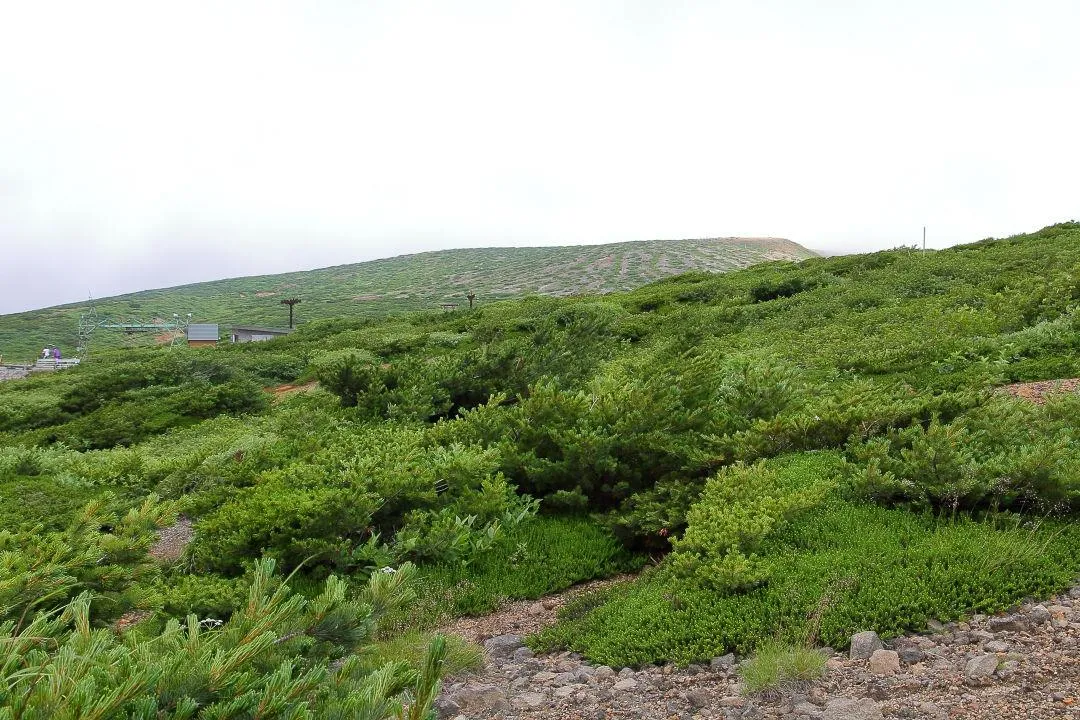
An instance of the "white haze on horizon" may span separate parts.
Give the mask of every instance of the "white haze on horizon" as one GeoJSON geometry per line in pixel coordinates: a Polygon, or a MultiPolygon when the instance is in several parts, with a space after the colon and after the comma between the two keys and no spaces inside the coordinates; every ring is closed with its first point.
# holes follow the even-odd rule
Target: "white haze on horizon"
{"type": "Polygon", "coordinates": [[[825,255],[916,244],[926,223],[932,248],[1026,231],[1080,216],[1079,58],[1073,36],[1080,23],[1080,2],[1048,0],[1003,2],[839,0],[556,2],[216,2],[0,2],[0,313],[184,283],[313,268],[449,247],[589,244],[654,238],[784,236],[825,255]]]}

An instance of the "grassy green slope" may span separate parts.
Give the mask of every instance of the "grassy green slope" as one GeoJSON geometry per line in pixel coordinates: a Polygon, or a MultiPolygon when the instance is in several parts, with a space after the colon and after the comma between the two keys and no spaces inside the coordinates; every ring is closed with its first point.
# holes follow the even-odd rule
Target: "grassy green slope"
{"type": "MultiPolygon", "coordinates": [[[[284,326],[288,315],[280,299],[299,296],[303,302],[295,309],[298,320],[383,314],[433,308],[444,303],[467,304],[466,294],[475,293],[479,303],[531,294],[562,295],[630,290],[657,279],[693,270],[723,272],[770,260],[802,260],[814,254],[792,241],[769,238],[724,238],[693,240],[655,240],[588,246],[460,249],[417,254],[308,271],[220,280],[171,288],[144,291],[95,301],[99,313],[113,317],[148,319],[192,312],[195,322],[284,326]]],[[[43,345],[58,345],[68,356],[75,351],[78,319],[87,306],[80,303],[0,316],[0,351],[13,362],[34,356],[43,345]]],[[[116,331],[98,331],[91,347],[120,347],[126,340],[116,331]]],[[[128,340],[152,341],[147,335],[128,340]]]]}
{"type": "Polygon", "coordinates": [[[1070,394],[1039,406],[995,391],[1006,382],[1080,376],[1080,223],[1064,223],[1031,234],[930,252],[911,250],[765,264],[726,274],[689,273],[605,297],[533,298],[486,303],[473,312],[418,312],[385,319],[340,318],[308,322],[290,337],[266,343],[105,353],[71,371],[0,384],[0,518],[13,534],[7,545],[27,552],[43,545],[41,529],[60,530],[86,499],[120,512],[152,492],[194,520],[196,535],[183,564],[159,576],[146,606],[170,616],[226,617],[243,599],[243,568],[265,553],[289,569],[307,563],[292,583],[308,588],[332,570],[362,582],[372,570],[415,559],[425,575],[421,606],[398,617],[400,627],[431,625],[443,612],[480,612],[509,597],[532,596],[640,564],[624,548],[665,557],[636,580],[566,609],[561,624],[534,641],[544,647],[568,647],[605,664],[693,662],[774,640],[842,645],[858,629],[895,634],[974,612],[997,612],[1028,596],[1045,597],[1075,582],[1080,565],[1080,395],[1070,394]],[[322,387],[273,397],[263,387],[314,380],[322,387]],[[540,499],[541,516],[527,519],[529,506],[515,491],[540,499]]]}

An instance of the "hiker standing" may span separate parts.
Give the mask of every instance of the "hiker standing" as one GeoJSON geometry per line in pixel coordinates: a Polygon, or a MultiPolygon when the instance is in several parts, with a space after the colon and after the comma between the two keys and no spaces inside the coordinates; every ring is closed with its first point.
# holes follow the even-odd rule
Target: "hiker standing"
{"type": "Polygon", "coordinates": [[[47,359],[50,355],[50,351],[48,347],[42,349],[41,359],[47,359]]]}
{"type": "Polygon", "coordinates": [[[61,352],[60,352],[59,348],[53,348],[53,356],[54,360],[60,360],[61,356],[61,352]]]}

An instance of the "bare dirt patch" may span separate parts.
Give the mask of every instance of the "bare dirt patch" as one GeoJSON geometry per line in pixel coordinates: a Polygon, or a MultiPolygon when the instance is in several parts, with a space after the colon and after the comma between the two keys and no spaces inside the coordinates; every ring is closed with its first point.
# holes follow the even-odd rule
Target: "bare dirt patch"
{"type": "Polygon", "coordinates": [[[163,345],[171,343],[185,334],[181,331],[172,331],[170,332],[165,332],[154,335],[154,342],[158,345],[163,345]]]}
{"type": "Polygon", "coordinates": [[[135,610],[126,613],[116,620],[114,627],[115,631],[119,633],[125,632],[152,615],[149,611],[135,610]]]}
{"type": "Polygon", "coordinates": [[[1069,392],[1075,392],[1080,391],[1080,378],[1073,378],[1011,384],[1000,388],[1001,392],[1020,398],[1029,400],[1040,405],[1044,404],[1049,397],[1069,392]]]}
{"type": "Polygon", "coordinates": [[[311,381],[311,382],[299,384],[285,384],[278,386],[265,388],[266,391],[272,393],[277,398],[296,393],[310,391],[314,389],[318,386],[318,381],[311,381]]]}
{"type": "Polygon", "coordinates": [[[182,556],[184,551],[193,538],[194,534],[193,524],[191,520],[185,517],[180,517],[176,524],[160,530],[156,541],[149,551],[149,556],[160,562],[169,562],[177,560],[182,556]]]}

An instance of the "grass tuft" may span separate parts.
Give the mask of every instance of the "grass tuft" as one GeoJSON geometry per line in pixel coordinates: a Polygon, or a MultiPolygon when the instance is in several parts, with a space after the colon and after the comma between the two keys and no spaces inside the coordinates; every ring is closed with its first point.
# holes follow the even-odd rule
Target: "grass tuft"
{"type": "MultiPolygon", "coordinates": [[[[390,639],[375,642],[365,649],[365,659],[370,667],[377,668],[394,661],[403,661],[415,668],[422,667],[434,636],[430,633],[411,631],[390,639]]],[[[446,647],[446,655],[443,665],[446,675],[455,675],[481,668],[484,664],[482,648],[455,635],[446,635],[445,639],[446,647]]]]}
{"type": "Polygon", "coordinates": [[[826,658],[819,650],[798,645],[789,645],[777,640],[768,640],[760,645],[756,653],[739,668],[746,694],[763,694],[794,691],[812,682],[822,676],[825,668],[826,658]]]}

